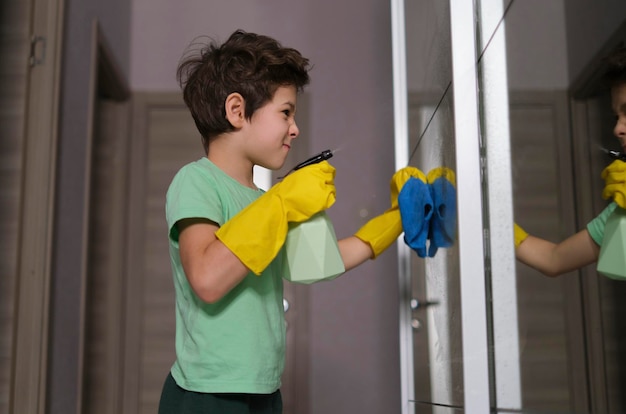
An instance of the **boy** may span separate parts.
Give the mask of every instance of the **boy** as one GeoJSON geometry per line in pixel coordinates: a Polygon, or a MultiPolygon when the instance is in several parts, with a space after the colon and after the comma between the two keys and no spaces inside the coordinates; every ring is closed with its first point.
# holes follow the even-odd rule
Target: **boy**
{"type": "MultiPolygon", "coordinates": [[[[517,259],[543,273],[548,276],[555,277],[559,275],[582,267],[598,260],[599,253],[602,242],[606,220],[616,207],[626,208],[626,163],[617,159],[602,172],[602,177],[607,183],[602,195],[604,199],[614,199],[601,214],[588,223],[587,228],[577,233],[558,244],[528,235],[521,227],[514,225],[516,253],[517,259]]],[[[616,116],[616,122],[613,132],[626,154],[626,49],[620,48],[606,59],[607,69],[605,77],[609,84],[611,90],[612,108],[616,116]]]]}
{"type": "MultiPolygon", "coordinates": [[[[335,202],[334,169],[327,161],[305,167],[290,174],[265,193],[253,184],[253,165],[259,165],[274,170],[281,168],[299,131],[295,119],[297,95],[308,82],[309,61],[296,50],[283,47],[275,39],[238,30],[221,45],[211,43],[197,56],[189,57],[180,64],[177,72],[185,101],[202,136],[206,157],[185,166],[176,174],[167,193],[166,208],[171,258],[176,295],[176,360],[164,384],[159,414],[214,413],[281,413],[280,378],[283,370],[285,345],[281,258],[288,222],[301,222],[331,206],[335,202]]],[[[346,271],[375,257],[392,244],[403,231],[396,198],[402,185],[417,169],[406,168],[394,174],[391,184],[392,208],[367,223],[355,235],[337,242],[346,271]]]]}

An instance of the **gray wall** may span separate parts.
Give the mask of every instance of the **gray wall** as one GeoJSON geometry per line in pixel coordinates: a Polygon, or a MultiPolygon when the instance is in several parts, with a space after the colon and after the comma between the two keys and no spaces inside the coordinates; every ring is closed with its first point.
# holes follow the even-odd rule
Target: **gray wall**
{"type": "MultiPolygon", "coordinates": [[[[509,85],[511,90],[545,90],[566,89],[568,85],[568,75],[564,0],[516,0],[511,6],[504,22],[507,41],[507,64],[509,85]]],[[[411,15],[406,24],[407,38],[407,46],[426,51],[426,55],[419,56],[415,53],[407,55],[408,86],[411,91],[420,91],[431,92],[436,89],[432,83],[433,74],[427,71],[435,71],[432,60],[437,58],[439,51],[431,49],[437,42],[431,37],[441,30],[436,26],[442,22],[433,18],[434,11],[428,9],[428,2],[406,2],[411,15]],[[423,61],[431,58],[430,62],[423,61]]],[[[489,38],[495,27],[482,27],[482,36],[489,38]]],[[[512,0],[504,0],[503,3],[509,4],[512,0]]]]}
{"type": "MultiPolygon", "coordinates": [[[[360,0],[261,1],[239,0],[226,2],[191,0],[133,0],[131,63],[131,87],[143,91],[178,91],[175,79],[176,66],[187,44],[198,35],[216,36],[223,41],[236,28],[272,35],[284,44],[298,49],[313,61],[312,82],[308,89],[311,100],[309,148],[314,151],[330,148],[341,148],[332,161],[337,170],[336,182],[338,201],[329,211],[339,237],[349,236],[368,219],[389,207],[389,181],[394,169],[390,5],[388,1],[360,0]],[[366,209],[368,217],[359,216],[366,209]]],[[[311,370],[310,389],[311,413],[392,413],[400,410],[397,269],[395,252],[393,248],[380,257],[331,282],[311,286],[310,333],[311,370]]]]}
{"type": "Polygon", "coordinates": [[[604,45],[626,20],[626,3],[622,0],[525,0],[514,2],[505,22],[507,33],[507,62],[510,88],[514,90],[565,90],[580,77],[592,58],[599,53],[604,45]]]}
{"type": "Polygon", "coordinates": [[[130,66],[129,54],[130,42],[130,3],[125,0],[66,0],[63,40],[63,53],[60,126],[57,179],[51,296],[51,311],[52,315],[49,353],[50,361],[48,399],[48,412],[55,414],[71,414],[77,412],[76,403],[79,380],[79,352],[81,295],[84,287],[81,280],[83,249],[86,244],[84,224],[85,210],[85,185],[88,175],[86,170],[88,165],[88,138],[90,123],[89,112],[91,107],[90,84],[92,45],[92,21],[97,18],[119,67],[126,77],[130,66]]]}
{"type": "Polygon", "coordinates": [[[592,58],[597,54],[618,28],[626,22],[626,2],[622,0],[566,0],[565,9],[567,25],[567,40],[570,80],[576,81],[592,58]]]}
{"type": "Polygon", "coordinates": [[[506,32],[507,62],[509,88],[516,91],[549,90],[563,90],[567,88],[569,77],[567,63],[566,29],[564,5],[568,0],[524,0],[514,2],[510,8],[505,23],[506,32]]]}

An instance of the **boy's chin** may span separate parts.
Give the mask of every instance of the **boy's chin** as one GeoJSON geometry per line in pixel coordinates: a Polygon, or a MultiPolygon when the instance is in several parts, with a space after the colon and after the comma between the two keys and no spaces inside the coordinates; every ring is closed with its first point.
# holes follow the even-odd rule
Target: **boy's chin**
{"type": "Polygon", "coordinates": [[[283,168],[286,164],[286,156],[285,159],[279,160],[278,159],[275,163],[271,163],[271,165],[264,167],[273,171],[277,171],[283,168]]]}
{"type": "Polygon", "coordinates": [[[274,163],[262,165],[258,164],[256,166],[260,168],[262,168],[273,171],[277,171],[281,169],[285,164],[285,162],[281,162],[283,163],[274,163]]]}
{"type": "Polygon", "coordinates": [[[268,163],[268,165],[264,167],[270,170],[275,171],[280,169],[285,165],[285,161],[278,161],[276,162],[268,163]]]}

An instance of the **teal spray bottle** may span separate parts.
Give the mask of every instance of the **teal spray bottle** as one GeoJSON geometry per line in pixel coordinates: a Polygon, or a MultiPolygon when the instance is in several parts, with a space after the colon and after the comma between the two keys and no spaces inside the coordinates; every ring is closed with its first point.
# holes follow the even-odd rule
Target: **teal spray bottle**
{"type": "MultiPolygon", "coordinates": [[[[306,221],[299,223],[290,223],[285,244],[285,250],[283,266],[285,279],[294,282],[308,284],[324,280],[331,280],[345,272],[345,268],[339,250],[333,225],[324,211],[316,214],[306,221]]],[[[327,160],[333,156],[333,150],[325,150],[295,166],[288,174],[301,168],[327,160]]]]}
{"type": "MultiPolygon", "coordinates": [[[[607,277],[619,280],[626,280],[626,211],[617,205],[609,217],[605,225],[604,235],[599,255],[597,266],[597,271],[607,277]]],[[[608,155],[615,159],[620,159],[626,162],[626,154],[615,151],[606,151],[608,155]]]]}

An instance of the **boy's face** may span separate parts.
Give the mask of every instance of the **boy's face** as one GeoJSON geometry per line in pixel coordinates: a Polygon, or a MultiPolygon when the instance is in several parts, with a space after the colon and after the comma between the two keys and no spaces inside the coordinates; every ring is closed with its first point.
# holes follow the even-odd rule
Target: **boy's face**
{"type": "Polygon", "coordinates": [[[292,86],[281,86],[275,92],[273,99],[255,111],[250,121],[245,124],[247,153],[254,164],[273,170],[282,168],[293,141],[299,134],[299,130],[295,121],[297,95],[296,88],[292,86]]]}
{"type": "Polygon", "coordinates": [[[626,83],[622,83],[615,86],[611,89],[612,103],[612,108],[616,116],[616,123],[613,132],[620,142],[623,152],[626,152],[626,83]]]}

